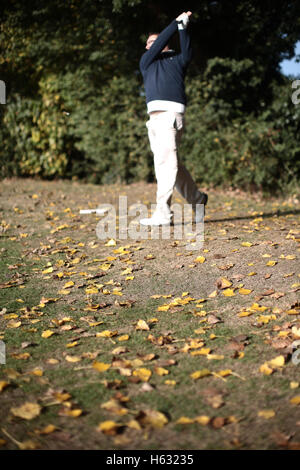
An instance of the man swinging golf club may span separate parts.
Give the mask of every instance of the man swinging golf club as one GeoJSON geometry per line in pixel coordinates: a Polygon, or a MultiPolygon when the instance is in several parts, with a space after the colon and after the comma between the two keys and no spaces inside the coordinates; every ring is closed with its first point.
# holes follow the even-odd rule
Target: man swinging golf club
{"type": "Polygon", "coordinates": [[[142,225],[168,225],[172,223],[173,215],[170,208],[174,186],[192,207],[195,212],[195,221],[199,222],[203,219],[204,207],[208,198],[207,194],[199,191],[189,172],[179,160],[177,151],[184,126],[184,116],[186,104],[184,81],[187,67],[191,59],[191,50],[190,37],[187,28],[192,12],[188,11],[181,14],[166,27],[160,34],[150,33],[146,43],[146,51],[142,56],[140,62],[140,69],[143,76],[146,95],[147,111],[149,115],[149,119],[146,124],[148,131],[150,146],[154,156],[154,166],[157,183],[156,208],[152,217],[139,220],[142,225]],[[181,53],[177,53],[169,48],[168,43],[170,39],[177,30],[179,32],[181,53]]]}

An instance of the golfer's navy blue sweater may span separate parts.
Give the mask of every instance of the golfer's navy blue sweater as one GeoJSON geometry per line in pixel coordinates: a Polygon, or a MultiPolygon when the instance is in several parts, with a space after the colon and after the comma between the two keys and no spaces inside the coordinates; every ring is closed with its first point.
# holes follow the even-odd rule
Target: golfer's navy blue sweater
{"type": "Polygon", "coordinates": [[[173,101],[185,105],[186,101],[184,82],[187,66],[191,59],[191,52],[190,36],[186,29],[179,30],[181,52],[178,54],[173,51],[167,52],[162,51],[178,28],[178,23],[174,19],[160,34],[147,52],[142,55],[140,62],[140,69],[144,79],[144,83],[146,94],[146,100],[147,104],[152,101],[157,100],[173,101]]]}

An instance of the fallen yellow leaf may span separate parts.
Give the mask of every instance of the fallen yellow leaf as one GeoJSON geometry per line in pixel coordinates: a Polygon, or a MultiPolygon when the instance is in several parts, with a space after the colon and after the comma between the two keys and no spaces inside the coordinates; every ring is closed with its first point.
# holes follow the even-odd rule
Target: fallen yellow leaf
{"type": "Polygon", "coordinates": [[[174,380],[170,380],[168,379],[163,382],[167,385],[175,386],[176,385],[176,381],[174,380]]]}
{"type": "Polygon", "coordinates": [[[268,363],[264,363],[264,364],[260,366],[260,372],[261,372],[266,375],[271,375],[273,373],[273,369],[268,366],[268,363]]]}
{"type": "Polygon", "coordinates": [[[198,416],[194,418],[194,421],[204,426],[208,424],[209,423],[211,418],[209,418],[209,417],[205,415],[200,415],[202,416],[198,416]]]}
{"type": "Polygon", "coordinates": [[[11,320],[7,323],[7,328],[17,328],[21,326],[21,321],[17,321],[11,320]]]}
{"type": "Polygon", "coordinates": [[[114,336],[118,334],[118,332],[116,331],[104,330],[104,331],[96,333],[96,337],[104,337],[109,338],[114,336]]]}
{"type": "Polygon", "coordinates": [[[299,405],[300,403],[300,395],[299,395],[297,396],[296,396],[291,399],[290,398],[290,403],[292,404],[299,405]]]}
{"type": "Polygon", "coordinates": [[[201,348],[195,351],[192,351],[191,350],[190,355],[194,356],[201,355],[208,355],[210,353],[211,349],[209,348],[201,348]]]}
{"type": "Polygon", "coordinates": [[[160,306],[156,309],[159,311],[168,311],[170,309],[170,305],[167,304],[165,305],[160,306]]]}
{"type": "Polygon", "coordinates": [[[108,240],[108,242],[104,245],[107,246],[116,246],[116,241],[115,239],[112,239],[108,240]]]}
{"type": "Polygon", "coordinates": [[[99,266],[101,270],[102,269],[103,271],[107,271],[111,266],[111,264],[103,263],[105,264],[102,264],[99,266]]]}
{"type": "Polygon", "coordinates": [[[239,294],[246,295],[250,294],[252,291],[253,290],[249,289],[242,288],[238,290],[239,294]]]}
{"type": "Polygon", "coordinates": [[[67,355],[65,357],[66,361],[73,363],[81,361],[81,357],[77,356],[73,356],[67,355]]]}
{"type": "Polygon", "coordinates": [[[53,395],[58,402],[61,403],[62,403],[72,397],[71,396],[69,393],[65,392],[66,393],[55,392],[53,395]]]}
{"type": "Polygon", "coordinates": [[[48,338],[52,336],[55,332],[52,330],[47,330],[43,331],[43,332],[41,336],[44,338],[48,338]]]}
{"type": "Polygon", "coordinates": [[[41,406],[39,405],[40,404],[27,402],[22,405],[18,407],[12,407],[10,410],[14,416],[29,420],[33,419],[39,415],[41,411],[41,406]]]}
{"type": "Polygon", "coordinates": [[[152,373],[149,369],[143,368],[138,368],[133,371],[133,375],[139,377],[142,381],[146,382],[149,381],[150,377],[151,377],[152,373]]]}
{"type": "Polygon", "coordinates": [[[103,403],[101,406],[101,408],[105,409],[108,411],[118,415],[121,416],[128,414],[129,410],[128,409],[121,406],[120,407],[120,403],[115,399],[113,398],[107,402],[103,403]]]}
{"type": "Polygon", "coordinates": [[[130,429],[140,430],[142,429],[138,421],[134,419],[130,420],[127,424],[127,427],[132,428],[130,429]]]}
{"type": "Polygon", "coordinates": [[[143,425],[147,426],[148,425],[152,427],[153,428],[161,428],[166,424],[168,423],[168,420],[164,414],[158,411],[152,410],[143,410],[142,415],[139,420],[142,424],[143,425]]]}
{"type": "Polygon", "coordinates": [[[232,282],[227,279],[228,278],[221,277],[217,284],[220,289],[224,289],[229,287],[232,286],[232,282]]]}
{"type": "Polygon", "coordinates": [[[109,369],[111,366],[112,365],[101,362],[94,361],[93,364],[93,368],[94,368],[99,372],[103,372],[109,369]]]}
{"type": "Polygon", "coordinates": [[[126,341],[129,339],[129,335],[127,334],[125,335],[123,335],[119,337],[118,336],[118,340],[119,342],[126,341]]]}
{"type": "Polygon", "coordinates": [[[190,376],[193,380],[197,380],[197,379],[211,375],[211,374],[210,370],[206,369],[202,369],[202,370],[195,371],[194,373],[190,374],[190,376]]]}
{"type": "Polygon", "coordinates": [[[212,360],[220,360],[224,359],[224,355],[212,354],[208,354],[207,357],[207,359],[212,360]]]}
{"type": "Polygon", "coordinates": [[[109,420],[101,422],[98,426],[97,429],[97,430],[102,432],[105,434],[110,435],[114,435],[117,433],[118,429],[121,425],[113,421],[109,420]]]}
{"type": "Polygon", "coordinates": [[[64,289],[74,286],[76,284],[72,281],[70,281],[64,284],[66,285],[63,286],[63,290],[64,289]]]}
{"type": "Polygon", "coordinates": [[[66,347],[69,348],[75,347],[78,343],[79,342],[75,341],[71,343],[67,343],[66,347]]]}
{"type": "Polygon", "coordinates": [[[228,288],[228,289],[223,290],[222,292],[224,296],[229,296],[227,297],[234,296],[235,296],[235,294],[233,290],[233,289],[228,288]]]}
{"type": "Polygon", "coordinates": [[[281,355],[269,361],[268,362],[269,365],[274,368],[282,367],[284,365],[285,361],[284,357],[285,356],[281,355]]]}
{"type": "Polygon", "coordinates": [[[39,430],[35,430],[34,432],[39,435],[47,435],[53,432],[57,429],[55,425],[50,424],[39,430]]]}
{"type": "Polygon", "coordinates": [[[208,296],[209,298],[213,298],[217,296],[218,295],[218,291],[216,290],[214,291],[210,294],[208,296]]]}
{"type": "Polygon", "coordinates": [[[39,368],[37,368],[33,370],[30,372],[32,375],[40,376],[43,376],[43,370],[39,368]]]}
{"type": "Polygon", "coordinates": [[[225,369],[227,370],[222,370],[216,373],[216,375],[220,376],[221,377],[225,377],[232,374],[232,370],[230,369],[225,369]]]}
{"type": "Polygon", "coordinates": [[[60,412],[61,415],[66,416],[72,417],[75,418],[79,417],[82,413],[82,410],[80,409],[73,409],[71,410],[67,408],[60,412]]]}
{"type": "Polygon", "coordinates": [[[98,288],[94,287],[89,287],[91,288],[86,288],[85,291],[86,294],[95,294],[99,292],[98,288]]]}
{"type": "Polygon", "coordinates": [[[176,424],[190,424],[194,423],[194,419],[183,416],[179,418],[175,423],[176,424]]]}
{"type": "Polygon", "coordinates": [[[155,372],[160,376],[168,375],[169,373],[170,372],[166,369],[162,367],[155,367],[155,372]]]}
{"type": "Polygon", "coordinates": [[[14,357],[16,359],[26,360],[29,359],[30,355],[30,353],[26,352],[28,353],[19,353],[21,354],[12,353],[12,357],[14,357]]]}
{"type": "Polygon", "coordinates": [[[263,410],[258,412],[258,416],[267,419],[273,418],[275,415],[275,414],[274,410],[263,410]]]}
{"type": "Polygon", "coordinates": [[[203,263],[205,262],[206,258],[202,256],[199,256],[193,261],[199,263],[203,263]]]}
{"type": "Polygon", "coordinates": [[[150,329],[149,325],[143,320],[138,320],[136,327],[136,330],[142,330],[149,331],[150,329]]]}
{"type": "Polygon", "coordinates": [[[238,316],[239,317],[244,317],[248,316],[253,315],[253,312],[249,311],[243,311],[239,313],[238,316]]]}
{"type": "Polygon", "coordinates": [[[0,381],[0,392],[2,392],[10,383],[6,381],[0,381]]]}
{"type": "Polygon", "coordinates": [[[43,274],[52,273],[53,271],[53,267],[50,267],[42,271],[43,274]]]}

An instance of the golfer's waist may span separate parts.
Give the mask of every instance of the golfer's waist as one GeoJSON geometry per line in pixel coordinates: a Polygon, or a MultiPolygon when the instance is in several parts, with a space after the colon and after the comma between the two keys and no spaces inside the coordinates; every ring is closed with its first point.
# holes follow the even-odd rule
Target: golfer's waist
{"type": "Polygon", "coordinates": [[[170,111],[184,114],[185,110],[185,105],[181,103],[173,101],[163,100],[152,100],[147,103],[147,110],[148,114],[156,113],[166,111],[170,111]]]}

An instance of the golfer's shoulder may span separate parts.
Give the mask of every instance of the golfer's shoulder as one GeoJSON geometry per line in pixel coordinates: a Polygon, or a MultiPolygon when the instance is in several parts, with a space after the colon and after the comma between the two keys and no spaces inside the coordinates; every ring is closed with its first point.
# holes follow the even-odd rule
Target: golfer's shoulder
{"type": "Polygon", "coordinates": [[[139,63],[141,63],[143,60],[147,55],[148,50],[147,52],[146,50],[146,52],[144,52],[141,56],[139,63]]]}

